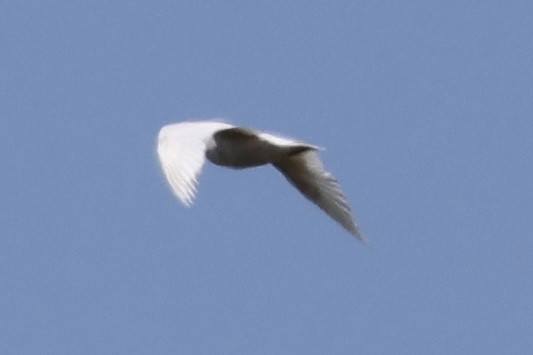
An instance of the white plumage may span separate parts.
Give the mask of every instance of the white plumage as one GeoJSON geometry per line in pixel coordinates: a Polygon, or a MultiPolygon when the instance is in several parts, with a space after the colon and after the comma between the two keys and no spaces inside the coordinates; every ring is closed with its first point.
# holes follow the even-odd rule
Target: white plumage
{"type": "Polygon", "coordinates": [[[317,205],[352,234],[363,241],[365,237],[353,219],[349,205],[336,179],[325,170],[317,154],[318,147],[307,143],[217,121],[187,121],[164,126],[159,132],[157,150],[162,170],[175,196],[186,206],[192,205],[196,193],[199,175],[206,158],[217,165],[239,169],[269,164],[277,168],[293,186],[297,188],[305,197],[317,205]]]}

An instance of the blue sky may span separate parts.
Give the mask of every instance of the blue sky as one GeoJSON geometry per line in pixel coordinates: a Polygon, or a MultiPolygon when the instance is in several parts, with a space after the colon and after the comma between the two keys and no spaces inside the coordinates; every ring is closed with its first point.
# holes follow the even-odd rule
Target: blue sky
{"type": "Polygon", "coordinates": [[[0,5],[0,212],[0,353],[220,353],[297,354],[529,353],[533,352],[533,21],[532,1],[263,1],[159,1],[127,3],[122,1],[11,1],[0,5]],[[371,246],[359,243],[296,192],[272,167],[237,172],[207,164],[202,174],[196,204],[189,210],[175,201],[160,173],[154,152],[156,134],[162,125],[184,119],[222,117],[234,123],[280,133],[325,147],[321,157],[343,186],[371,246]]]}

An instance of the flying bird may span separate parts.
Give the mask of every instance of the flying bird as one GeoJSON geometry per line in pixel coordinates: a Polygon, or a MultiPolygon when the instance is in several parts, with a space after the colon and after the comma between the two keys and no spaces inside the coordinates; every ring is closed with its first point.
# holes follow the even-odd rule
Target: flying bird
{"type": "Polygon", "coordinates": [[[237,169],[254,167],[271,164],[283,174],[287,180],[309,200],[314,203],[349,232],[360,240],[366,240],[352,216],[351,209],[337,181],[332,174],[325,170],[318,154],[320,147],[296,140],[243,127],[239,127],[220,121],[186,121],[163,126],[158,134],[157,151],[162,170],[175,196],[186,206],[191,206],[196,194],[199,175],[206,159],[216,165],[237,169]]]}

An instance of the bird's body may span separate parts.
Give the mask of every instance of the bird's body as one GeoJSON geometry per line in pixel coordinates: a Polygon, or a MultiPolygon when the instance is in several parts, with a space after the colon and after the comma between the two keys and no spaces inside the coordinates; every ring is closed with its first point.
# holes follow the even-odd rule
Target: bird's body
{"type": "Polygon", "coordinates": [[[188,207],[192,204],[196,191],[197,179],[206,158],[215,165],[239,169],[271,164],[279,170],[293,186],[297,188],[304,196],[317,205],[352,234],[363,240],[364,236],[353,220],[350,208],[339,185],[333,176],[324,169],[317,153],[318,147],[302,142],[246,128],[238,127],[220,121],[187,121],[164,126],[159,133],[157,150],[162,169],[176,197],[188,207]]]}

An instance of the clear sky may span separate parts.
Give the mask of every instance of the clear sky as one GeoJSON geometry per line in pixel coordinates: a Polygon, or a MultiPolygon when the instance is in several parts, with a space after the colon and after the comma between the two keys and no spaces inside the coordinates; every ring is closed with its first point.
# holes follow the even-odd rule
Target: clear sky
{"type": "Polygon", "coordinates": [[[101,354],[255,353],[260,354],[442,354],[533,353],[533,1],[7,1],[0,5],[0,339],[0,353],[101,354]],[[186,119],[221,117],[233,123],[279,133],[325,147],[321,155],[327,168],[338,178],[371,245],[360,243],[302,197],[271,166],[239,172],[206,164],[195,205],[187,210],[171,195],[155,158],[155,140],[161,125],[186,119]]]}

